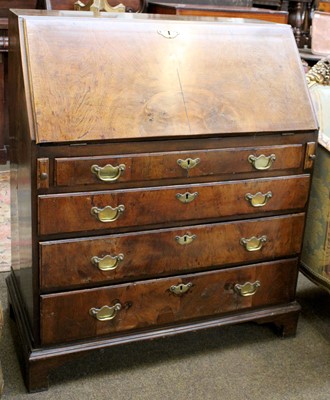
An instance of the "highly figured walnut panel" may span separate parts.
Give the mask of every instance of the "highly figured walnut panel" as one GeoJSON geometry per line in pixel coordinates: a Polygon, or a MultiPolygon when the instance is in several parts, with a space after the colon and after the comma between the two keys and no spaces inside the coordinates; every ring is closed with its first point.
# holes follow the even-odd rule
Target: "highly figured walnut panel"
{"type": "Polygon", "coordinates": [[[305,213],[286,216],[206,225],[188,226],[180,228],[115,235],[107,235],[102,237],[40,242],[40,287],[43,292],[88,286],[98,284],[141,279],[196,270],[201,270],[261,260],[270,260],[282,257],[294,256],[300,252],[304,223],[305,213]],[[249,251],[240,240],[256,237],[259,241],[260,250],[249,251]],[[114,258],[122,254],[122,261],[116,262],[119,258],[100,264],[93,262],[93,257],[104,258],[110,256],[114,258]],[[108,270],[101,270],[108,266],[108,270]]]}
{"type": "Polygon", "coordinates": [[[72,14],[61,19],[50,17],[25,19],[26,49],[29,55],[29,82],[33,88],[33,105],[36,143],[102,141],[109,140],[165,138],[235,134],[245,132],[278,132],[314,130],[318,127],[312,111],[298,51],[293,50],[295,45],[290,26],[269,24],[247,24],[206,21],[194,24],[189,21],[182,22],[179,18],[169,21],[164,17],[149,15],[144,16],[106,15],[99,19],[72,14]]]}
{"type": "Polygon", "coordinates": [[[103,183],[105,187],[111,187],[112,183],[143,182],[151,180],[158,180],[195,177],[204,177],[208,176],[217,177],[226,174],[231,174],[234,178],[237,173],[256,173],[259,177],[266,171],[278,175],[285,170],[301,170],[305,149],[301,143],[296,145],[266,146],[243,148],[237,148],[168,152],[160,152],[122,155],[118,156],[55,158],[55,186],[93,185],[103,183]],[[111,182],[102,180],[91,170],[94,165],[103,169],[108,164],[118,168],[121,164],[125,168],[123,172],[117,174],[118,178],[111,182]],[[269,167],[263,171],[258,171],[249,160],[250,156],[257,157],[263,155],[269,159],[273,156],[273,161],[269,160],[269,167]],[[186,169],[180,166],[180,160],[196,164],[186,169]]]}
{"type": "Polygon", "coordinates": [[[150,328],[170,323],[212,316],[255,307],[266,306],[292,301],[294,297],[297,274],[297,259],[282,261],[196,274],[144,281],[94,289],[47,295],[41,296],[41,339],[43,344],[48,344],[66,342],[76,339],[80,339],[142,328],[150,328]],[[99,321],[89,313],[91,308],[100,308],[106,305],[111,306],[119,303],[121,308],[113,319],[106,321],[99,321]],[[257,280],[260,284],[255,294],[248,296],[241,296],[234,288],[236,284],[243,285],[249,282],[255,284],[257,280]],[[185,294],[177,295],[171,291],[171,286],[179,286],[180,284],[191,286],[185,294]]]}
{"type": "Polygon", "coordinates": [[[143,189],[135,189],[93,192],[88,192],[76,194],[42,195],[38,197],[38,223],[40,235],[62,233],[94,231],[124,227],[151,226],[157,224],[164,224],[183,221],[213,219],[238,215],[251,215],[262,212],[272,212],[290,210],[301,210],[305,208],[308,197],[310,175],[298,175],[290,177],[270,178],[254,180],[221,182],[209,184],[161,187],[155,187],[143,189]],[[115,208],[120,207],[123,211],[115,220],[108,222],[102,222],[92,215],[93,209],[103,210],[107,207],[115,208]],[[265,197],[260,204],[266,203],[264,205],[255,207],[245,198],[249,194],[255,195],[260,193],[265,197]],[[190,203],[183,203],[178,199],[178,195],[184,197],[195,197],[190,203]]]}

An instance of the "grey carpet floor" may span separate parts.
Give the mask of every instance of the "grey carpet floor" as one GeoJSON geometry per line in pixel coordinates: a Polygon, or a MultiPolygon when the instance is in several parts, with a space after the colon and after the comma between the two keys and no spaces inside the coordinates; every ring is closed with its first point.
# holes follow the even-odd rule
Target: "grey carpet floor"
{"type": "Polygon", "coordinates": [[[16,327],[9,319],[7,306],[5,281],[6,273],[0,273],[0,299],[4,307],[5,319],[4,333],[0,345],[0,355],[5,377],[5,390],[2,399],[83,400],[168,400],[233,400],[330,400],[330,295],[300,275],[297,296],[302,308],[296,338],[279,339],[269,326],[249,323],[212,329],[206,331],[184,334],[174,337],[126,345],[91,354],[59,369],[50,375],[50,387],[48,391],[34,394],[26,394],[13,344],[10,328],[16,327]]]}

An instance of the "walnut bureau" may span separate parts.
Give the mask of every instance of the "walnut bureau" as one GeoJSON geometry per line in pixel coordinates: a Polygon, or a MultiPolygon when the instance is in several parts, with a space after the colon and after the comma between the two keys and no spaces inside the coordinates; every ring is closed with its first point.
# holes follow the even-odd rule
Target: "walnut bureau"
{"type": "Polygon", "coordinates": [[[15,11],[10,18],[10,85],[16,88],[10,101],[13,266],[7,282],[11,311],[17,324],[26,384],[29,391],[46,390],[51,370],[82,354],[120,344],[246,321],[274,324],[283,336],[295,334],[300,307],[295,300],[296,281],[317,136],[317,127],[294,38],[288,25],[243,23],[228,20],[171,18],[151,15],[107,14],[95,18],[92,13],[15,11]]]}

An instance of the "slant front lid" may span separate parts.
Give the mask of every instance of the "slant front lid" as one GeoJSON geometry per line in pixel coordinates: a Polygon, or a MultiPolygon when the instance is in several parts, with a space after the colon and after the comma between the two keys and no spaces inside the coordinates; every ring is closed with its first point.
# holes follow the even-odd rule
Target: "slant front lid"
{"type": "Polygon", "coordinates": [[[36,142],[60,142],[153,138],[194,135],[229,134],[243,132],[266,132],[317,129],[306,87],[299,57],[290,27],[285,25],[261,24],[246,24],[217,20],[211,22],[197,21],[166,20],[148,16],[136,18],[112,18],[31,16],[24,18],[25,40],[35,127],[36,142]]]}

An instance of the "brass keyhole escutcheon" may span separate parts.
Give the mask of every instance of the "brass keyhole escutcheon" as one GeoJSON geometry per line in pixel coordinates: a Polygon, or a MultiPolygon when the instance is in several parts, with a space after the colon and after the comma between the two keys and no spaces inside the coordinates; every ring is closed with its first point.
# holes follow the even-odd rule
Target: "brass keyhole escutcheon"
{"type": "Polygon", "coordinates": [[[172,39],[176,38],[179,34],[179,32],[173,30],[167,29],[169,30],[159,30],[156,32],[165,38],[168,39],[172,39]]]}
{"type": "Polygon", "coordinates": [[[192,283],[190,282],[186,284],[184,284],[182,283],[177,285],[173,285],[170,287],[170,291],[176,295],[181,295],[185,293],[192,287],[192,283]]]}
{"type": "Polygon", "coordinates": [[[175,239],[176,240],[178,244],[183,245],[187,245],[191,243],[195,240],[197,236],[195,235],[190,235],[186,234],[182,236],[176,236],[175,239]]]}
{"type": "Polygon", "coordinates": [[[200,163],[200,158],[192,159],[193,158],[188,158],[184,160],[180,159],[177,160],[177,164],[182,168],[186,170],[189,170],[193,168],[198,164],[200,163]]]}
{"type": "Polygon", "coordinates": [[[193,201],[198,195],[198,192],[191,193],[187,192],[183,194],[178,193],[177,195],[176,193],[176,198],[182,203],[189,203],[193,201]]]}

